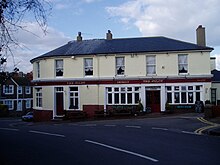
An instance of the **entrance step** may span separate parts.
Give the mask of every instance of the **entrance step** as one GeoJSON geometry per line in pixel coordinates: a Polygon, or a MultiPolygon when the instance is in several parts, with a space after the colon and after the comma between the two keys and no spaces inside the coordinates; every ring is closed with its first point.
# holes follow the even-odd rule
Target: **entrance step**
{"type": "Polygon", "coordinates": [[[65,116],[56,116],[51,120],[54,121],[63,121],[65,116]]]}

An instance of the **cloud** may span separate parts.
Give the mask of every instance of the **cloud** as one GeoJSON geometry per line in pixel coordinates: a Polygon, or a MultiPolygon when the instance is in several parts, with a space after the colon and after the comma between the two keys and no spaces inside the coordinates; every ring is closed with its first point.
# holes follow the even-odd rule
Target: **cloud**
{"type": "Polygon", "coordinates": [[[188,41],[195,42],[195,29],[201,24],[206,27],[207,43],[212,46],[220,45],[220,38],[215,34],[220,34],[220,22],[216,20],[218,20],[218,11],[220,11],[220,0],[209,0],[205,1],[189,0],[182,1],[168,0],[131,0],[118,6],[106,7],[106,11],[113,17],[119,18],[117,19],[126,26],[134,26],[145,36],[155,36],[160,35],[188,41]]]}
{"type": "Polygon", "coordinates": [[[30,60],[35,57],[45,53],[54,49],[66,43],[72,39],[68,37],[63,34],[63,33],[56,30],[51,27],[47,27],[47,32],[45,35],[43,32],[39,27],[37,23],[33,23],[27,22],[29,23],[25,23],[26,31],[22,30],[19,30],[15,37],[17,38],[19,42],[19,46],[16,46],[12,48],[14,58],[13,60],[12,55],[8,57],[7,62],[6,70],[9,71],[13,71],[14,67],[18,67],[20,71],[26,72],[30,72],[32,69],[32,65],[30,64],[30,60]]]}

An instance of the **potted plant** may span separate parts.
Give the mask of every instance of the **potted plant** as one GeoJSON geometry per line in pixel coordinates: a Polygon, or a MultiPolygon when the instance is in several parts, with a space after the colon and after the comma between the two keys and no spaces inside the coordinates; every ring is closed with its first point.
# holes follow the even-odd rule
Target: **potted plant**
{"type": "Polygon", "coordinates": [[[170,113],[172,113],[172,108],[168,101],[167,101],[165,105],[165,112],[170,113]]]}

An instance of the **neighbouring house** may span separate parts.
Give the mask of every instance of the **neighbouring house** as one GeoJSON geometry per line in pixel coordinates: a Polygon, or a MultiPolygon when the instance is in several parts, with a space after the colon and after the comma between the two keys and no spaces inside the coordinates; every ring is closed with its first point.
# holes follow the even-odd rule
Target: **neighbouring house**
{"type": "Polygon", "coordinates": [[[8,106],[9,115],[14,116],[19,116],[23,114],[32,109],[33,99],[31,82],[32,80],[32,73],[25,74],[21,72],[17,73],[10,73],[2,72],[0,77],[1,87],[0,103],[8,106]]]}
{"type": "Polygon", "coordinates": [[[61,117],[79,111],[85,112],[88,116],[92,117],[98,109],[107,112],[115,106],[131,106],[138,105],[139,101],[143,104],[143,111],[151,110],[152,113],[157,112],[165,112],[167,103],[177,111],[192,111],[194,108],[195,101],[200,100],[204,102],[210,100],[211,88],[211,80],[212,76],[210,66],[210,52],[214,49],[206,46],[205,35],[205,28],[200,25],[196,30],[197,38],[197,44],[189,43],[174,39],[163,37],[118,38],[114,39],[110,30],[106,33],[106,39],[99,39],[83,40],[80,31],[76,40],[70,42],[54,50],[32,59],[33,69],[33,106],[35,117],[39,120],[49,120],[60,116],[61,117]]]}

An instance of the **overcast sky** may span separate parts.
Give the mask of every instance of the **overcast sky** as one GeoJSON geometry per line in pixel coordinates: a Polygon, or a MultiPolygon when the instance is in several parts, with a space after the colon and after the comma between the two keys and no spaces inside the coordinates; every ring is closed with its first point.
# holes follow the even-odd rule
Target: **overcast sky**
{"type": "Polygon", "coordinates": [[[25,21],[26,29],[37,35],[22,31],[16,34],[22,48],[16,48],[14,51],[14,62],[10,57],[5,70],[12,71],[14,67],[14,63],[22,72],[29,72],[33,69],[30,60],[33,58],[43,54],[65,44],[71,40],[75,40],[78,32],[82,32],[83,39],[105,38],[106,30],[111,30],[114,38],[140,37],[157,36],[163,36],[194,43],[196,38],[195,31],[198,25],[203,25],[206,29],[206,41],[207,45],[215,49],[210,55],[217,57],[217,69],[220,69],[220,23],[219,18],[220,4],[220,0],[137,0],[47,0],[51,2],[53,8],[50,15],[48,15],[48,32],[45,36],[36,22],[29,22],[25,21]]]}

